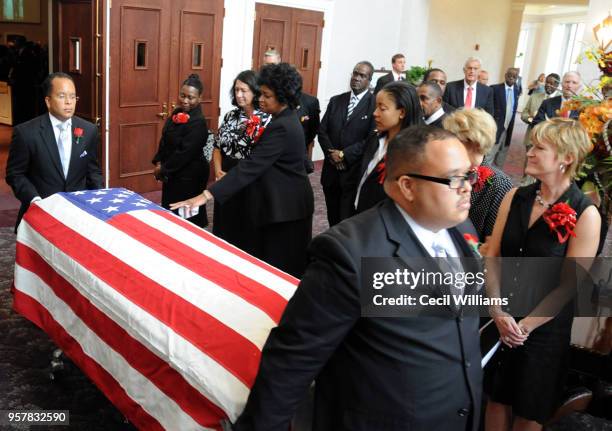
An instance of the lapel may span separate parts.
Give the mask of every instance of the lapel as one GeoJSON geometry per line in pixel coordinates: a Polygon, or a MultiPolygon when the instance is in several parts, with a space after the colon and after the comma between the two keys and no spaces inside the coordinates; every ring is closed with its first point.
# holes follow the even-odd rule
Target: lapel
{"type": "MultiPolygon", "coordinates": [[[[486,100],[487,98],[485,93],[487,92],[487,87],[484,85],[477,82],[476,87],[476,95],[475,108],[482,107],[486,106],[486,100]]],[[[505,105],[505,94],[504,96],[504,107],[505,105]]],[[[502,92],[504,91],[503,89],[502,92]]]]}
{"type": "MultiPolygon", "coordinates": [[[[351,116],[345,121],[345,125],[347,125],[356,118],[361,117],[362,113],[364,109],[369,103],[369,97],[373,97],[369,93],[369,90],[365,90],[367,93],[360,99],[358,103],[354,108],[351,116]]],[[[348,100],[347,102],[347,108],[344,113],[348,112],[348,100]]],[[[350,96],[349,99],[350,101],[350,96]]]]}
{"type": "Polygon", "coordinates": [[[338,111],[337,111],[341,117],[339,120],[340,120],[341,124],[344,124],[346,122],[346,118],[348,110],[348,105],[350,101],[351,94],[350,90],[349,92],[341,94],[338,98],[338,111]]]}
{"type": "Polygon", "coordinates": [[[460,107],[464,107],[465,106],[464,97],[464,85],[465,85],[463,80],[459,81],[458,82],[457,80],[458,84],[454,89],[457,102],[456,106],[460,107]]]}
{"type": "Polygon", "coordinates": [[[76,145],[76,139],[74,135],[74,131],[75,127],[78,127],[78,124],[75,125],[76,116],[75,118],[73,115],[71,129],[70,134],[71,132],[71,155],[70,159],[69,166],[66,178],[67,180],[71,175],[74,170],[75,166],[79,159],[82,152],[85,147],[83,144],[84,136],[82,136],[80,140],[80,144],[76,145]]]}
{"type": "Polygon", "coordinates": [[[61,178],[64,178],[63,170],[62,170],[58,146],[55,137],[51,122],[48,114],[41,115],[40,130],[40,134],[46,148],[49,154],[50,158],[56,169],[61,178]]]}
{"type": "Polygon", "coordinates": [[[516,112],[518,105],[519,93],[517,84],[515,82],[513,89],[513,97],[514,95],[513,103],[514,101],[513,108],[513,112],[516,112]]]}

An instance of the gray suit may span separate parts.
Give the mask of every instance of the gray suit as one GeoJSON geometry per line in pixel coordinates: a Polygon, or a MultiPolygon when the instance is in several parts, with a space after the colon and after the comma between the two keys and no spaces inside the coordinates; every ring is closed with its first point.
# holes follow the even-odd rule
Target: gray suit
{"type": "MultiPolygon", "coordinates": [[[[482,375],[477,317],[431,317],[371,318],[361,317],[361,257],[388,257],[419,258],[429,256],[392,201],[387,199],[375,207],[342,222],[314,239],[310,247],[311,262],[294,296],[289,302],[278,327],[272,331],[264,347],[259,372],[244,411],[235,425],[235,430],[286,431],[293,412],[312,380],[316,379],[315,405],[313,429],[318,431],[413,430],[477,430],[480,413],[482,375]]],[[[471,252],[462,237],[458,227],[449,230],[460,256],[471,256],[471,252]]]]}

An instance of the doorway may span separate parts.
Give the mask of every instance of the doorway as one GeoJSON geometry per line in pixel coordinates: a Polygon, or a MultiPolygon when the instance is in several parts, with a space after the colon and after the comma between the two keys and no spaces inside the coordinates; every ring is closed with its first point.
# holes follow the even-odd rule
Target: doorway
{"type": "Polygon", "coordinates": [[[162,187],[153,177],[151,160],[156,152],[164,123],[175,107],[181,82],[191,73],[198,73],[205,87],[202,96],[202,106],[209,128],[216,129],[219,114],[219,90],[221,63],[221,45],[223,14],[223,0],[113,0],[110,17],[110,70],[109,105],[111,122],[109,126],[109,178],[111,187],[124,187],[140,193],[158,190],[162,187]]]}
{"type": "Polygon", "coordinates": [[[293,64],[302,75],[304,92],[313,95],[317,96],[321,49],[322,31],[324,24],[323,13],[309,10],[256,3],[256,11],[253,44],[253,67],[257,70],[261,65],[265,51],[273,49],[280,53],[283,61],[293,64]]]}

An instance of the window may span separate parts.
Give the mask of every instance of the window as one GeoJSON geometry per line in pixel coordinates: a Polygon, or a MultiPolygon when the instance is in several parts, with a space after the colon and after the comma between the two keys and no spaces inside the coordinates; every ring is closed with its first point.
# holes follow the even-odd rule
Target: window
{"type": "Polygon", "coordinates": [[[558,23],[553,29],[547,62],[546,70],[558,72],[562,75],[568,71],[577,69],[576,60],[580,52],[580,47],[584,31],[584,23],[580,22],[572,23],[558,23]]]}
{"type": "Polygon", "coordinates": [[[135,69],[143,70],[148,69],[148,52],[147,48],[148,42],[145,40],[135,40],[135,69]]]}
{"type": "Polygon", "coordinates": [[[81,72],[81,37],[69,37],[69,68],[70,72],[77,73],[81,72]]]}
{"type": "Polygon", "coordinates": [[[193,42],[192,49],[192,69],[203,69],[203,51],[204,43],[202,42],[193,42]]]}

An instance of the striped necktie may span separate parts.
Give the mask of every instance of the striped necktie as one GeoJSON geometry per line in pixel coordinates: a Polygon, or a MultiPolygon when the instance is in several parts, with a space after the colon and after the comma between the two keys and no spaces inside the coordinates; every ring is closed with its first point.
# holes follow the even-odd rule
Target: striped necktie
{"type": "Polygon", "coordinates": [[[347,113],[347,117],[345,118],[349,119],[356,105],[358,100],[357,98],[358,97],[353,94],[351,98],[350,102],[348,106],[347,113]]]}

